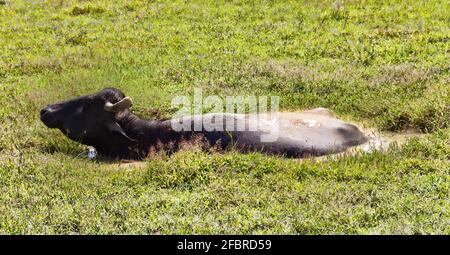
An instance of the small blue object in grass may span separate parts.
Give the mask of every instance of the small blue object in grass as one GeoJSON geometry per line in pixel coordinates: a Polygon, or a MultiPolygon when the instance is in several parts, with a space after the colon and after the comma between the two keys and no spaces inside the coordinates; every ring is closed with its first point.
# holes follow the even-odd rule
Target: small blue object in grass
{"type": "Polygon", "coordinates": [[[97,152],[95,148],[90,148],[88,152],[88,157],[89,159],[93,159],[97,156],[97,152]]]}

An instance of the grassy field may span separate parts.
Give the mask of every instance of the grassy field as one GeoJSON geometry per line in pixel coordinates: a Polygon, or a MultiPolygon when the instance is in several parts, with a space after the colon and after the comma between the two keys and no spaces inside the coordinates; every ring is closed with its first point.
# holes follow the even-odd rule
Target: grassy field
{"type": "Polygon", "coordinates": [[[223,234],[383,234],[450,233],[450,1],[262,1],[114,1],[0,0],[0,172],[0,234],[33,233],[55,234],[134,233],[165,234],[172,233],[223,234]],[[147,160],[144,167],[120,168],[103,160],[91,161],[80,155],[87,148],[68,140],[58,131],[47,129],[39,120],[39,109],[47,104],[96,91],[109,86],[118,87],[135,100],[134,112],[143,117],[170,117],[175,111],[170,105],[173,95],[192,94],[194,87],[202,87],[205,95],[279,95],[282,110],[300,110],[316,107],[329,107],[340,117],[380,131],[400,133],[410,129],[425,134],[403,145],[393,146],[387,151],[343,157],[336,159],[299,161],[255,153],[243,154],[232,151],[224,154],[195,151],[182,151],[172,156],[158,155],[147,160]]]}

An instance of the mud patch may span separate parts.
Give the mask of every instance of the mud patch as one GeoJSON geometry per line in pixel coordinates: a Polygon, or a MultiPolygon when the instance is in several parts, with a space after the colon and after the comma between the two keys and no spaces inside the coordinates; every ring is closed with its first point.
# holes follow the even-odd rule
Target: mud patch
{"type": "Polygon", "coordinates": [[[374,129],[362,128],[357,124],[356,124],[364,134],[368,137],[368,141],[366,143],[356,146],[352,147],[345,151],[340,153],[326,155],[318,157],[315,157],[312,159],[321,161],[326,160],[332,160],[344,157],[357,155],[363,153],[383,152],[387,152],[390,147],[397,146],[401,146],[405,144],[410,140],[414,138],[418,138],[423,136],[424,134],[416,130],[411,129],[401,132],[381,132],[374,129]]]}

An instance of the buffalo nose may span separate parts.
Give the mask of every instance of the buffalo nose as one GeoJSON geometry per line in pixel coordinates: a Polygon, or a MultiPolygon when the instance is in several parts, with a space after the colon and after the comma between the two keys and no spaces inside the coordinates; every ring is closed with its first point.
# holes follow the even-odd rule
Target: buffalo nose
{"type": "Polygon", "coordinates": [[[49,113],[49,111],[48,107],[44,107],[46,108],[42,108],[40,112],[41,117],[44,116],[48,111],[49,113]]]}
{"type": "Polygon", "coordinates": [[[41,109],[40,112],[40,118],[43,123],[48,127],[51,128],[55,128],[57,125],[57,118],[56,120],[52,113],[53,111],[53,109],[51,107],[47,106],[47,107],[41,109]]]}

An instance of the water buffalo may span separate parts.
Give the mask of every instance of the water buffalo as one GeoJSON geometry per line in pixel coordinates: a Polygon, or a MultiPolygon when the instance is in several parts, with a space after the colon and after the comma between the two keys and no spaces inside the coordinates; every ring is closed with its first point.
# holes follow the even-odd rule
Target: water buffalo
{"type": "MultiPolygon", "coordinates": [[[[261,137],[269,132],[273,126],[272,121],[265,122],[255,130],[236,131],[225,127],[223,131],[212,130],[203,128],[197,131],[181,130],[175,130],[172,124],[174,120],[142,120],[130,111],[133,102],[119,90],[114,88],[107,88],[97,93],[50,105],[41,110],[40,115],[42,121],[48,128],[57,128],[72,140],[95,147],[100,154],[116,158],[131,159],[143,159],[156,150],[163,149],[170,152],[178,150],[185,141],[194,141],[208,147],[215,147],[221,150],[232,147],[236,148],[241,151],[255,150],[270,154],[277,154],[289,157],[298,157],[317,156],[345,151],[347,148],[367,142],[366,136],[355,126],[337,119],[327,110],[323,108],[319,108],[307,111],[294,113],[279,113],[277,121],[279,137],[274,141],[268,142],[262,141],[261,137]]],[[[227,113],[213,113],[215,114],[195,115],[183,119],[194,125],[195,121],[201,120],[206,117],[220,119],[226,122],[245,119],[246,124],[257,121],[256,115],[247,115],[227,113]]]]}

